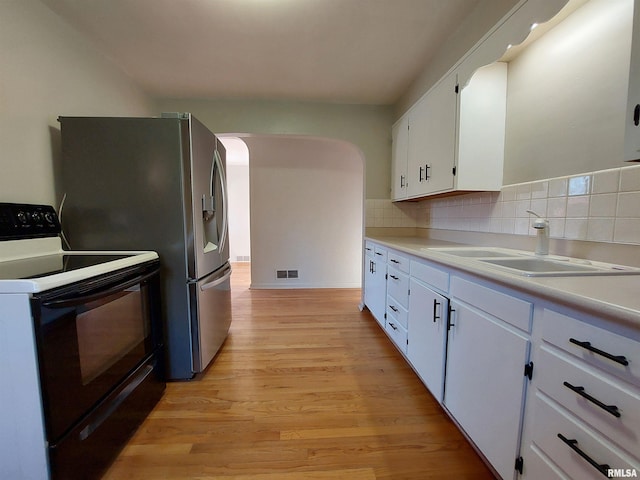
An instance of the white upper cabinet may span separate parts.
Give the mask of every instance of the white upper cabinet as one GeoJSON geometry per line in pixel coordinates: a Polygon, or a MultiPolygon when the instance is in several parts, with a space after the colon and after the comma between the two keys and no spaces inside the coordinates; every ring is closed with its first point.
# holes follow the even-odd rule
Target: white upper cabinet
{"type": "Polygon", "coordinates": [[[407,196],[407,170],[409,131],[409,120],[408,116],[404,116],[393,126],[392,133],[393,164],[391,188],[391,193],[392,199],[396,200],[405,199],[407,196]]]}
{"type": "Polygon", "coordinates": [[[505,137],[507,81],[507,64],[497,62],[477,70],[469,82],[461,91],[460,96],[458,150],[455,183],[456,189],[462,191],[497,191],[502,187],[505,137]]]}
{"type": "Polygon", "coordinates": [[[418,199],[426,196],[477,191],[498,191],[502,186],[506,122],[507,82],[508,64],[496,61],[505,53],[509,45],[521,43],[529,34],[533,23],[546,21],[554,15],[566,4],[568,0],[523,0],[509,13],[395,124],[392,131],[394,142],[392,164],[392,200],[418,199]]]}
{"type": "Polygon", "coordinates": [[[636,161],[640,160],[640,0],[635,0],[634,5],[633,34],[632,42],[627,111],[625,122],[626,129],[625,134],[625,160],[630,161],[636,161]]]}
{"type": "Polygon", "coordinates": [[[409,112],[408,175],[408,198],[414,198],[451,190],[454,184],[453,170],[455,159],[455,140],[457,109],[457,87],[456,76],[453,72],[436,84],[409,112]]]}

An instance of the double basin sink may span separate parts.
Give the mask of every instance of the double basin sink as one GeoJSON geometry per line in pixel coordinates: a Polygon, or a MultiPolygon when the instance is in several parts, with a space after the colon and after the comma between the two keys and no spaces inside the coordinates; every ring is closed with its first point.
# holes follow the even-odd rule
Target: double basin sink
{"type": "Polygon", "coordinates": [[[581,259],[551,255],[538,256],[530,252],[496,247],[442,247],[424,249],[430,251],[467,259],[471,262],[479,262],[488,267],[494,267],[503,271],[531,277],[548,276],[576,276],[609,275],[640,274],[640,268],[592,261],[581,259]]]}

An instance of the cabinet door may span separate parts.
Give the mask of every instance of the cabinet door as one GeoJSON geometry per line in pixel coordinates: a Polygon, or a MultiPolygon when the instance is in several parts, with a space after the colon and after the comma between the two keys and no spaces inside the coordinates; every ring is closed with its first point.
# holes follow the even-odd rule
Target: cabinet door
{"type": "Polygon", "coordinates": [[[523,403],[525,387],[524,367],[529,354],[529,341],[492,318],[452,299],[451,328],[448,333],[446,377],[444,404],[504,480],[514,478],[515,472],[514,465],[519,449],[523,403]]]}
{"type": "Polygon", "coordinates": [[[640,0],[635,0],[634,5],[633,35],[631,51],[631,58],[627,110],[627,115],[625,121],[626,128],[625,137],[625,160],[640,160],[640,0]]]}
{"type": "Polygon", "coordinates": [[[489,190],[498,191],[502,188],[506,123],[507,63],[497,62],[475,72],[468,85],[461,88],[459,106],[459,122],[456,190],[489,190]]]}
{"type": "Polygon", "coordinates": [[[457,113],[456,74],[453,73],[444,78],[419,101],[409,113],[408,177],[408,197],[415,197],[438,192],[452,190],[454,183],[453,167],[455,160],[456,121],[457,113]]]}
{"type": "Polygon", "coordinates": [[[392,191],[391,196],[392,200],[398,200],[406,198],[407,194],[407,170],[409,131],[409,121],[408,116],[404,116],[399,122],[395,124],[392,130],[392,183],[391,187],[392,191]]]}
{"type": "Polygon", "coordinates": [[[365,304],[369,309],[376,320],[384,327],[384,318],[386,303],[386,263],[367,255],[365,258],[365,291],[364,300],[365,304]]]}
{"type": "Polygon", "coordinates": [[[414,279],[410,279],[410,286],[407,357],[424,383],[438,401],[442,402],[444,387],[444,376],[448,299],[434,292],[414,279]]]}

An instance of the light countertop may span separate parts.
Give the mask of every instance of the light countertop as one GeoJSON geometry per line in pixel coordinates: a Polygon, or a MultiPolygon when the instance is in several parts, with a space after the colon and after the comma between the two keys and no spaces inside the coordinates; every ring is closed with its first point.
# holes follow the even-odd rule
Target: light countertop
{"type": "Polygon", "coordinates": [[[597,316],[603,316],[611,320],[631,328],[640,330],[640,275],[611,275],[548,277],[529,277],[489,267],[482,263],[468,258],[451,256],[428,249],[438,247],[463,246],[473,246],[421,237],[403,237],[367,235],[365,239],[374,241],[387,247],[429,260],[457,270],[476,275],[490,281],[597,316]]]}

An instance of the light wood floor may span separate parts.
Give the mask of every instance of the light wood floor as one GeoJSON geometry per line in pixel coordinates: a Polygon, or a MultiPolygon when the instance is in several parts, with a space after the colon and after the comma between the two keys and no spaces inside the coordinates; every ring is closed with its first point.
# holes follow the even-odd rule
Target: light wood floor
{"type": "Polygon", "coordinates": [[[249,290],[246,265],[237,264],[232,278],[233,318],[230,335],[214,362],[202,377],[190,382],[169,383],[163,398],[122,452],[104,478],[111,480],[186,479],[262,480],[335,479],[362,480],[385,479],[493,479],[492,475],[395,349],[368,312],[358,311],[360,290],[249,290]]]}

